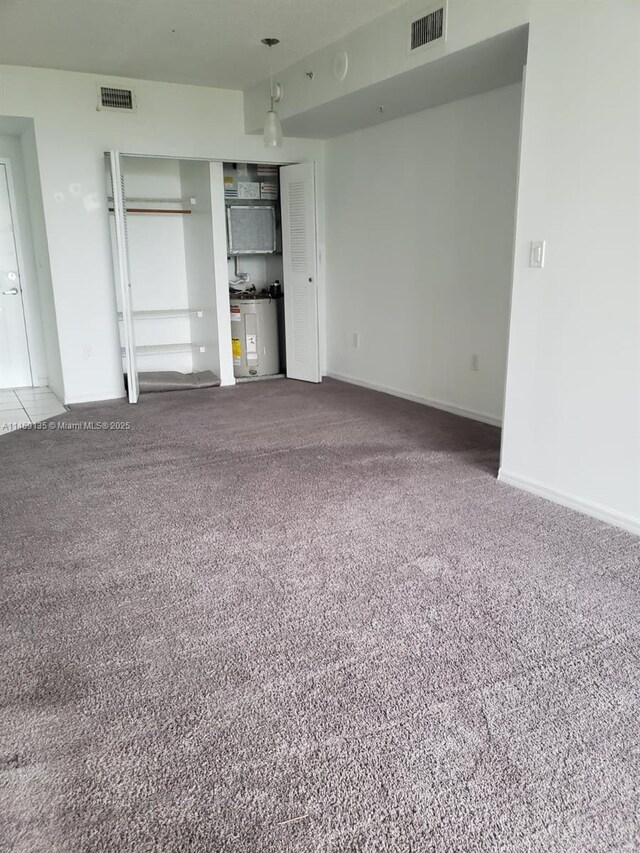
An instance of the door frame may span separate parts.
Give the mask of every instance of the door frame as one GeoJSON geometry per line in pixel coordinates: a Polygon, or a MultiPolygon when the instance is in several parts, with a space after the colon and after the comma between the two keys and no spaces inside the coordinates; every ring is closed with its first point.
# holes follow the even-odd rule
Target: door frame
{"type": "Polygon", "coordinates": [[[114,227],[118,271],[114,270],[121,299],[127,382],[127,395],[129,403],[134,404],[138,402],[139,388],[131,296],[131,281],[127,232],[127,214],[124,193],[124,177],[121,167],[121,152],[113,150],[104,153],[108,161],[113,197],[114,227]]]}
{"type": "Polygon", "coordinates": [[[5,166],[7,181],[9,204],[13,229],[14,241],[16,252],[17,269],[20,288],[20,295],[27,348],[27,353],[29,372],[31,379],[31,387],[34,387],[34,376],[32,352],[32,344],[35,333],[34,325],[29,308],[29,299],[25,299],[25,290],[29,288],[29,296],[31,291],[24,272],[26,268],[20,224],[17,213],[17,206],[11,159],[0,155],[0,166],[5,166]]]}

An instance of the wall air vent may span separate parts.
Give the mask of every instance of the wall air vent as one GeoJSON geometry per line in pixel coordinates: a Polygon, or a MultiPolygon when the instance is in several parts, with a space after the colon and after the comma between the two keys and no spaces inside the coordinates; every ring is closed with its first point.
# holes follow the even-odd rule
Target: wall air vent
{"type": "Polygon", "coordinates": [[[410,52],[418,49],[446,39],[446,3],[410,21],[410,29],[409,50],[410,52]]]}
{"type": "Polygon", "coordinates": [[[135,96],[132,90],[103,86],[99,86],[98,91],[98,110],[112,110],[133,112],[137,109],[135,96]]]}

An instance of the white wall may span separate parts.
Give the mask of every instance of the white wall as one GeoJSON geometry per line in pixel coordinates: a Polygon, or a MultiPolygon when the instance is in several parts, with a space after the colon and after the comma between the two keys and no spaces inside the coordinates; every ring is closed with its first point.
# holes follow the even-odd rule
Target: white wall
{"type": "Polygon", "coordinates": [[[511,329],[501,477],[640,532],[640,3],[631,2],[532,4],[529,53],[525,89],[511,329]],[[529,240],[547,240],[547,257],[544,270],[528,269],[529,240]]]}
{"type": "Polygon", "coordinates": [[[501,421],[506,363],[521,94],[519,84],[402,118],[332,140],[327,145],[328,265],[327,315],[328,365],[329,373],[419,399],[492,422],[501,421]],[[473,353],[478,355],[479,371],[470,370],[473,353]],[[353,347],[353,334],[360,335],[360,348],[353,347]]]}
{"type": "MultiPolygon", "coordinates": [[[[275,153],[264,148],[260,136],[246,136],[243,131],[242,93],[233,91],[112,78],[43,69],[2,66],[0,70],[1,102],[4,115],[34,117],[52,274],[66,402],[115,398],[123,393],[104,179],[103,151],[114,149],[129,153],[226,160],[288,162],[316,159],[321,177],[324,169],[324,144],[310,140],[289,140],[275,153]],[[125,115],[96,110],[97,84],[110,83],[117,86],[133,86],[137,92],[138,113],[125,115]]],[[[320,228],[324,222],[323,177],[319,182],[320,228]]],[[[324,267],[320,266],[318,286],[323,287],[324,267]]],[[[324,230],[320,230],[319,245],[324,250],[324,230]]]]}

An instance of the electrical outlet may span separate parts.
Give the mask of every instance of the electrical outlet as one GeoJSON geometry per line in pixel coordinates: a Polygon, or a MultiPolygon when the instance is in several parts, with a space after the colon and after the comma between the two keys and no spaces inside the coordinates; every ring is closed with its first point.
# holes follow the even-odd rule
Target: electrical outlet
{"type": "Polygon", "coordinates": [[[471,362],[470,369],[473,371],[478,371],[479,369],[479,357],[477,353],[472,353],[471,358],[471,362]]]}
{"type": "Polygon", "coordinates": [[[92,346],[88,345],[87,345],[83,347],[83,359],[86,360],[92,360],[94,356],[93,354],[93,350],[92,346]]]}
{"type": "Polygon", "coordinates": [[[359,349],[360,345],[360,338],[359,333],[353,333],[352,340],[353,348],[358,349],[359,349]]]}

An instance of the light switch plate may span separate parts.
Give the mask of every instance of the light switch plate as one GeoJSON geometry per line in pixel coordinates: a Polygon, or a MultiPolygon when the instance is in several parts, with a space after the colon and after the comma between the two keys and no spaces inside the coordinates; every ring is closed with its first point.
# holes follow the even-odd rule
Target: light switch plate
{"type": "Polygon", "coordinates": [[[530,244],[530,253],[529,266],[532,268],[544,268],[546,241],[532,241],[530,244]]]}

